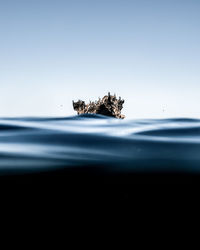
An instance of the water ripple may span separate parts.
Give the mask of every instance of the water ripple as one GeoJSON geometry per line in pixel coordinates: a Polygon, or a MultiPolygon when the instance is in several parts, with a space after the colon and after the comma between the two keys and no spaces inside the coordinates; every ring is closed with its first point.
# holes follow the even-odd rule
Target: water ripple
{"type": "Polygon", "coordinates": [[[127,171],[132,172],[143,171],[173,171],[200,172],[200,120],[196,119],[172,119],[120,120],[99,115],[84,115],[75,117],[59,118],[4,118],[0,119],[0,171],[4,171],[7,169],[38,171],[44,169],[73,166],[91,166],[96,165],[100,166],[108,171],[127,171]]]}

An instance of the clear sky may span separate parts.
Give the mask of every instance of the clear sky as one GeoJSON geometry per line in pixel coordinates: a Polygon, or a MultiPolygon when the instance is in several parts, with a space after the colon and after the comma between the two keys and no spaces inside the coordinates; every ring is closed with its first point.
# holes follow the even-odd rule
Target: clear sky
{"type": "Polygon", "coordinates": [[[72,108],[72,100],[83,99],[87,101],[96,99],[109,91],[121,96],[125,101],[123,113],[129,118],[200,117],[200,0],[0,0],[0,116],[67,116],[75,114],[72,108]]]}

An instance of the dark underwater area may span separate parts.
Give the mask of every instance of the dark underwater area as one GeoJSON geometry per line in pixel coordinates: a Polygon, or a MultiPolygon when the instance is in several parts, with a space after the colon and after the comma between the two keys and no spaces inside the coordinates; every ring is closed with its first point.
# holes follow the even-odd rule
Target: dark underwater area
{"type": "Polygon", "coordinates": [[[180,202],[184,204],[189,202],[195,204],[200,190],[200,119],[143,119],[123,120],[97,115],[81,115],[72,117],[60,118],[0,118],[0,187],[3,191],[1,198],[9,199],[13,204],[24,203],[34,206],[36,204],[44,205],[48,204],[48,207],[65,207],[73,202],[81,204],[97,202],[105,204],[110,202],[125,203],[134,202],[144,207],[149,207],[156,203],[163,206],[180,202]]]}

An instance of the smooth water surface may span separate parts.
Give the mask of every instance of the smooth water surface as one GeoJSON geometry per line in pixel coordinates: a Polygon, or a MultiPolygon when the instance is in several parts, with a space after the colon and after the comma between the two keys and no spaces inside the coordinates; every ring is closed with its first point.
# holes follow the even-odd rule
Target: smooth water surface
{"type": "Polygon", "coordinates": [[[21,171],[41,171],[60,168],[68,168],[88,166],[96,166],[104,171],[113,172],[147,172],[151,171],[166,172],[177,172],[200,173],[200,120],[194,119],[131,120],[121,120],[95,115],[83,115],[66,118],[4,118],[0,119],[0,174],[10,170],[21,171]]]}

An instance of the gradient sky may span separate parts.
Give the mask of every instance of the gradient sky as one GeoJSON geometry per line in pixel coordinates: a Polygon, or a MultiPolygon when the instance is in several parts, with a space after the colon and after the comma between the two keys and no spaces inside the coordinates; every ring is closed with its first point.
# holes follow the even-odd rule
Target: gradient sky
{"type": "Polygon", "coordinates": [[[94,100],[108,92],[115,93],[125,99],[123,113],[129,118],[200,117],[200,0],[195,0],[0,0],[0,116],[67,116],[75,114],[72,108],[72,99],[94,100]]]}

